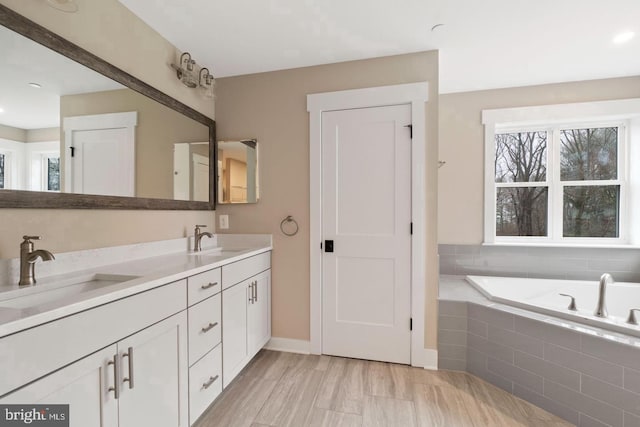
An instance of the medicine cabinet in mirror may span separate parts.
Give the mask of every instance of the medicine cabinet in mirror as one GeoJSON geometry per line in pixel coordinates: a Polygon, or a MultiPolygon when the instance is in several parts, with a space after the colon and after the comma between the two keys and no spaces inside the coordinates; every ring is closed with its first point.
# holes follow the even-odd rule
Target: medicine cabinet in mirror
{"type": "Polygon", "coordinates": [[[222,140],[218,141],[217,146],[218,151],[217,155],[218,161],[217,169],[218,173],[218,187],[217,191],[219,204],[257,203],[259,196],[258,144],[256,139],[241,139],[237,140],[222,140]]]}
{"type": "Polygon", "coordinates": [[[5,7],[0,5],[0,192],[0,207],[71,208],[194,209],[212,209],[215,204],[215,122],[209,118],[5,7]]]}

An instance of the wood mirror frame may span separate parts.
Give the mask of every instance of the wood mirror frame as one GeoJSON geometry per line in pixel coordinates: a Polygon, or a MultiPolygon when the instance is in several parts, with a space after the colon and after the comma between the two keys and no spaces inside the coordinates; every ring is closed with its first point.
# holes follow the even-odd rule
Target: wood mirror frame
{"type": "Polygon", "coordinates": [[[17,208],[112,209],[184,210],[215,210],[216,198],[217,155],[215,134],[216,130],[215,121],[192,108],[182,103],[69,41],[0,4],[0,24],[13,31],[81,64],[143,95],[208,127],[209,131],[209,156],[210,160],[209,181],[209,202],[131,197],[109,196],[17,190],[0,190],[0,208],[17,208]]]}

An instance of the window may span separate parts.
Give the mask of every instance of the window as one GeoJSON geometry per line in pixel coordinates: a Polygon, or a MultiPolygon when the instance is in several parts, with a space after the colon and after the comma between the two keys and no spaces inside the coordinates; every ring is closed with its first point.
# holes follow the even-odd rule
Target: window
{"type": "Polygon", "coordinates": [[[52,155],[46,155],[46,154],[42,156],[42,165],[43,169],[42,178],[43,179],[42,188],[47,191],[60,191],[60,159],[58,154],[52,155]]]}
{"type": "Polygon", "coordinates": [[[623,182],[619,177],[624,175],[618,161],[624,128],[620,123],[597,126],[557,126],[544,129],[495,129],[494,146],[496,223],[495,232],[496,238],[511,237],[542,237],[557,241],[569,238],[597,238],[620,239],[621,206],[620,199],[623,182]]]}
{"type": "Polygon", "coordinates": [[[0,150],[0,189],[11,189],[13,181],[12,176],[13,169],[12,168],[12,161],[13,159],[11,151],[5,150],[0,150]]]}
{"type": "Polygon", "coordinates": [[[5,187],[5,155],[1,153],[0,154],[0,189],[4,189],[5,187]]]}
{"type": "Polygon", "coordinates": [[[629,163],[629,157],[640,154],[640,99],[633,100],[599,102],[483,111],[485,139],[485,243],[607,245],[640,244],[640,229],[629,220],[640,212],[640,166],[629,163]]]}

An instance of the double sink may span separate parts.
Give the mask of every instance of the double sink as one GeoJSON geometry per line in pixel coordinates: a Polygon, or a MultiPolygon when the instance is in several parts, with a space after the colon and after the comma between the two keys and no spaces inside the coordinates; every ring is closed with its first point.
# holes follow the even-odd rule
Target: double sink
{"type": "MultiPolygon", "coordinates": [[[[84,299],[85,294],[114,285],[130,281],[138,278],[141,276],[118,274],[110,274],[90,273],[70,277],[60,280],[41,279],[35,286],[0,293],[0,309],[19,310],[40,310],[53,305],[57,306],[66,301],[84,299]]],[[[216,248],[208,250],[187,253],[189,257],[200,257],[203,262],[214,262],[220,259],[242,251],[241,249],[231,250],[220,248],[216,248]]]]}

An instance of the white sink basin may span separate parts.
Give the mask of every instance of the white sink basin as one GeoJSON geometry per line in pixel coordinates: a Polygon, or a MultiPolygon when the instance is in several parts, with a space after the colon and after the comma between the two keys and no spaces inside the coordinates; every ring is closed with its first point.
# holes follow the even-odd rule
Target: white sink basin
{"type": "MultiPolygon", "coordinates": [[[[66,280],[40,284],[39,282],[32,287],[7,293],[7,298],[0,301],[0,308],[22,309],[26,309],[46,304],[58,302],[81,294],[131,280],[135,279],[139,276],[108,274],[91,274],[89,275],[81,276],[66,280]]],[[[4,297],[0,293],[0,298],[4,297]]]]}
{"type": "Polygon", "coordinates": [[[205,256],[209,257],[216,256],[220,257],[227,256],[237,253],[242,251],[242,249],[236,249],[232,250],[221,248],[214,248],[195,252],[189,252],[189,256],[205,256]]]}

